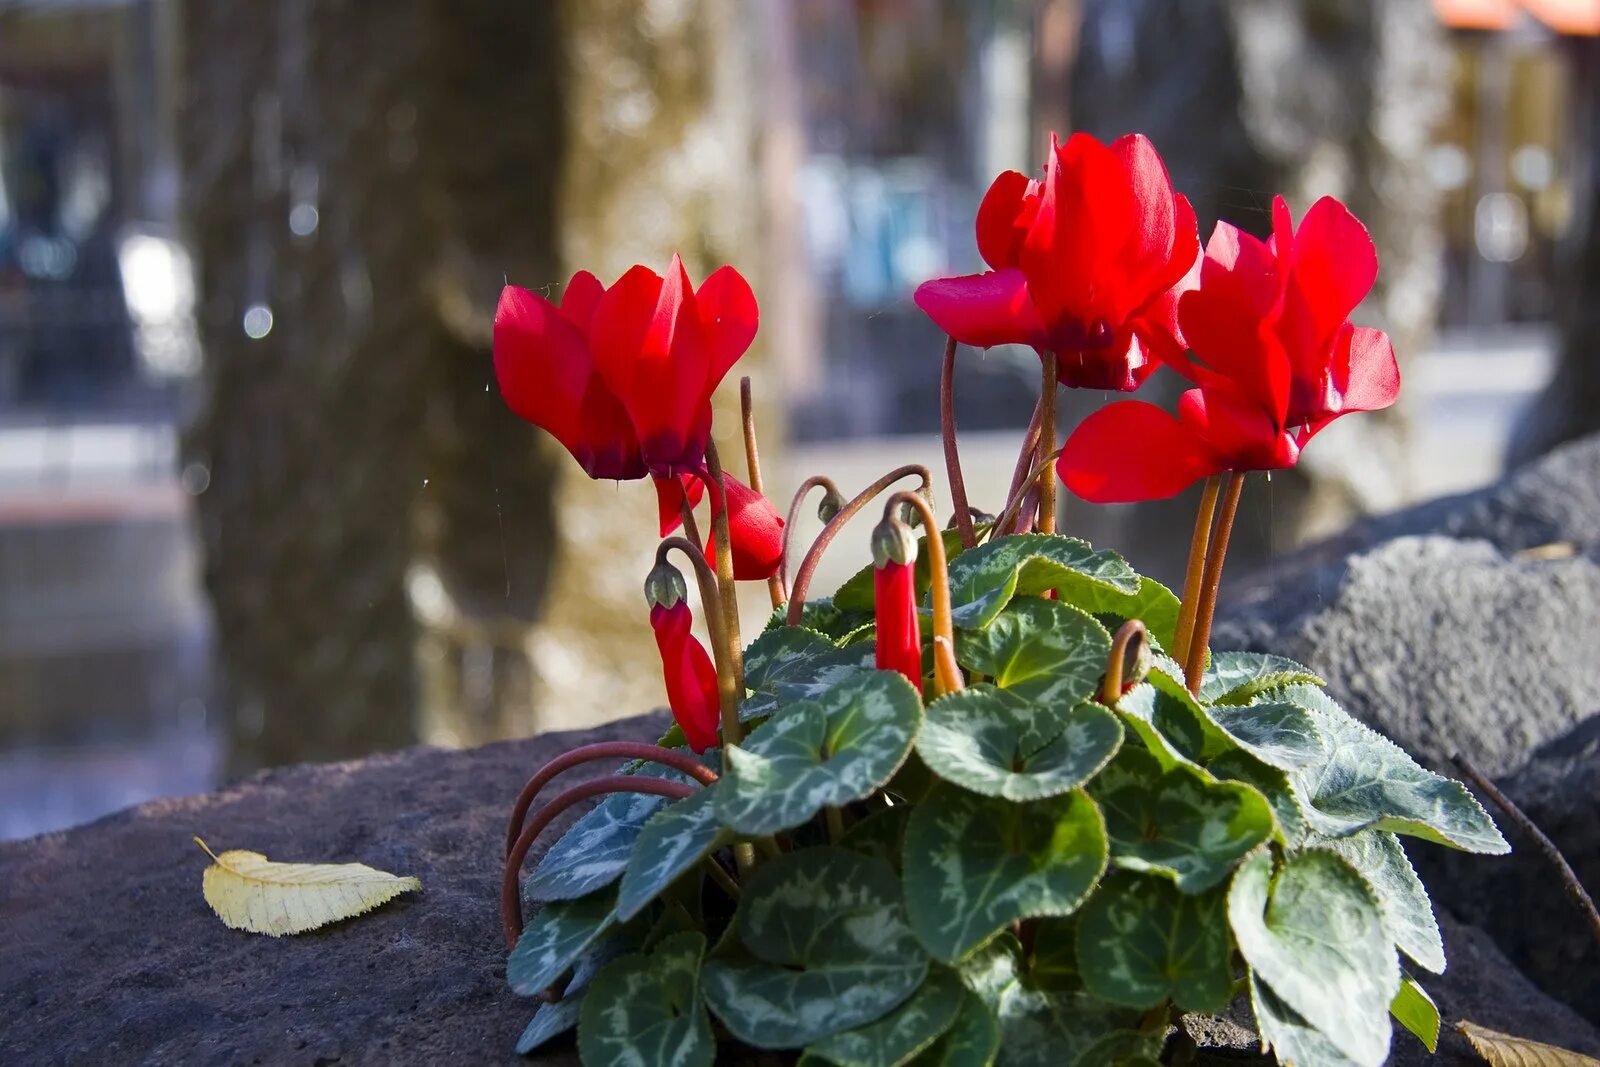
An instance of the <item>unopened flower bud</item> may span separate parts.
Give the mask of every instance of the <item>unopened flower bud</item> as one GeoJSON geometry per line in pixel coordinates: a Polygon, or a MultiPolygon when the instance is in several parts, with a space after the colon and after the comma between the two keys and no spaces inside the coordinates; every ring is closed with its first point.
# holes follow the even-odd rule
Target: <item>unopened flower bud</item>
{"type": "Polygon", "coordinates": [[[846,505],[845,499],[837,490],[830,487],[826,489],[825,494],[818,504],[817,513],[819,520],[825,523],[831,522],[843,509],[846,505]]]}
{"type": "Polygon", "coordinates": [[[684,577],[678,569],[664,561],[657,563],[649,573],[644,584],[644,591],[647,602],[651,607],[671,608],[687,599],[687,589],[684,577]]]}
{"type": "Polygon", "coordinates": [[[875,566],[881,568],[891,562],[909,566],[915,562],[918,554],[916,537],[907,525],[891,517],[883,520],[874,530],[872,537],[872,549],[875,566]]]}

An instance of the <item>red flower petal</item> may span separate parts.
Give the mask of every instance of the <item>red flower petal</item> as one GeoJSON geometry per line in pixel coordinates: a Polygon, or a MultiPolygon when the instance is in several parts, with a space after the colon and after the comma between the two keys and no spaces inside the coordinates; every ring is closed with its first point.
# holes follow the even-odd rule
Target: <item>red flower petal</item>
{"type": "Polygon", "coordinates": [[[702,333],[709,347],[710,367],[704,395],[709,398],[730,368],[746,353],[756,334],[759,320],[758,305],[749,284],[737,270],[730,266],[722,266],[712,273],[693,295],[702,333]]]}
{"type": "Polygon", "coordinates": [[[652,474],[652,481],[657,493],[659,534],[663,539],[683,524],[682,511],[685,500],[691,508],[697,505],[704,495],[704,486],[697,475],[684,474],[669,479],[652,474]]]}
{"type": "MultiPolygon", "coordinates": [[[[1377,254],[1366,228],[1339,201],[1325,196],[1312,206],[1291,238],[1280,332],[1298,378],[1317,378],[1324,368],[1337,330],[1371,289],[1378,273],[1377,254]]],[[[1275,238],[1281,258],[1284,253],[1282,231],[1287,226],[1288,210],[1279,197],[1275,202],[1275,238]]]]}
{"type": "MultiPolygon", "coordinates": [[[[724,472],[725,483],[730,507],[729,521],[734,575],[737,580],[746,581],[764,580],[777,572],[782,556],[784,520],[769,499],[724,472]]],[[[707,535],[706,555],[714,559],[716,548],[715,533],[707,535]]]]}
{"type": "Polygon", "coordinates": [[[922,665],[920,627],[916,602],[915,569],[913,565],[896,562],[892,559],[874,569],[874,593],[876,642],[875,662],[878,669],[898,671],[922,692],[922,665]]]}
{"type": "Polygon", "coordinates": [[[596,276],[589,272],[580,270],[574,274],[567,284],[562,297],[561,313],[587,338],[592,324],[594,313],[605,291],[603,286],[596,276]]]}
{"type": "MultiPolygon", "coordinates": [[[[1064,322],[1069,330],[1082,334],[1095,322],[1112,319],[1123,296],[1122,249],[1137,226],[1137,209],[1127,167],[1115,153],[1088,134],[1075,133],[1061,146],[1053,145],[1047,163],[1038,211],[1018,258],[1041,318],[1054,329],[1064,322]]],[[[1171,210],[1170,189],[1166,210],[1171,210]]]]}
{"type": "Polygon", "coordinates": [[[716,745],[720,711],[715,667],[703,646],[690,630],[692,619],[687,603],[681,601],[670,608],[658,606],[650,608],[650,620],[662,659],[664,680],[672,713],[696,754],[716,745]]]}
{"type": "Polygon", "coordinates": [[[921,284],[914,294],[915,303],[947,334],[963,344],[983,348],[1012,343],[1045,347],[1044,328],[1030,297],[1028,283],[1020,270],[1010,269],[960,277],[929,280],[921,284]]]}
{"type": "Polygon", "coordinates": [[[1188,430],[1205,441],[1217,456],[1221,468],[1232,470],[1260,470],[1293,467],[1298,459],[1298,446],[1293,438],[1276,424],[1270,414],[1255,406],[1248,396],[1220,389],[1188,390],[1178,400],[1178,417],[1188,430]]]}
{"type": "Polygon", "coordinates": [[[1400,374],[1391,341],[1384,332],[1368,327],[1353,327],[1337,355],[1332,376],[1332,386],[1341,396],[1340,409],[1347,411],[1369,411],[1387,408],[1397,400],[1400,387],[1400,374]]]}
{"type": "Polygon", "coordinates": [[[1199,249],[1191,208],[1187,236],[1180,229],[1177,202],[1165,165],[1149,140],[1141,134],[1130,134],[1114,140],[1109,150],[1123,165],[1132,200],[1129,228],[1120,242],[1116,261],[1122,272],[1117,299],[1109,318],[1119,322],[1155,294],[1170,288],[1189,270],[1199,249]]]}
{"type": "Polygon", "coordinates": [[[995,178],[979,206],[976,219],[976,234],[979,253],[987,264],[996,271],[1017,266],[1018,256],[1026,231],[1026,225],[1019,225],[1019,217],[1023,215],[1023,203],[1032,182],[1018,171],[1005,171],[995,178]]]}
{"type": "Polygon", "coordinates": [[[1126,401],[1110,405],[1091,414],[1070,434],[1057,464],[1057,472],[1068,489],[1084,499],[1098,503],[1121,503],[1172,497],[1196,480],[1224,469],[1210,447],[1174,416],[1154,405],[1140,401],[1126,401]]]}

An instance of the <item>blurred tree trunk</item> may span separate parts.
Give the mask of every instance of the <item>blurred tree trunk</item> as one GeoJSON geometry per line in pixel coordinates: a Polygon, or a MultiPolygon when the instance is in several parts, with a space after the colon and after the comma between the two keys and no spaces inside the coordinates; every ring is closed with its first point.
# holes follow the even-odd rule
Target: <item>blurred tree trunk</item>
{"type": "Polygon", "coordinates": [[[1600,290],[1600,39],[1575,39],[1567,42],[1570,75],[1569,142],[1573,148],[1572,217],[1557,253],[1557,322],[1559,334],[1556,370],[1550,384],[1518,423],[1511,443],[1509,459],[1513,464],[1526,462],[1557,446],[1600,429],[1600,300],[1595,299],[1600,290]]]}
{"type": "MultiPolygon", "coordinates": [[[[1367,224],[1378,247],[1382,268],[1377,285],[1356,318],[1389,331],[1403,364],[1427,339],[1439,297],[1437,197],[1422,166],[1430,131],[1446,103],[1449,67],[1441,30],[1427,0],[1192,0],[1183,4],[1150,0],[1086,0],[1072,90],[1073,118],[1078,127],[1105,138],[1136,130],[1149,134],[1167,160],[1176,187],[1195,202],[1203,241],[1219,217],[1263,236],[1270,230],[1270,198],[1282,192],[1298,217],[1321,194],[1338,196],[1367,224]]],[[[1248,564],[1311,535],[1333,530],[1361,511],[1388,508],[1402,501],[1403,417],[1395,412],[1345,422],[1324,433],[1296,470],[1274,473],[1269,487],[1255,485],[1245,494],[1229,566],[1248,564]]],[[[1118,526],[1136,562],[1170,578],[1180,573],[1187,539],[1170,535],[1190,523],[1197,492],[1107,515],[1075,500],[1068,504],[1068,522],[1078,530],[1118,526]]],[[[1163,375],[1173,396],[1179,386],[1163,375]]]]}
{"type": "Polygon", "coordinates": [[[503,272],[536,286],[558,276],[553,194],[562,157],[562,100],[555,16],[548,5],[434,0],[392,4],[291,0],[269,5],[190,1],[182,7],[186,93],[182,123],[188,228],[199,270],[210,404],[186,444],[190,458],[210,468],[210,483],[198,506],[231,715],[230,769],[350,756],[412,742],[419,735],[419,641],[437,678],[476,648],[479,706],[524,709],[530,680],[520,639],[503,639],[536,619],[549,578],[554,450],[510,417],[490,388],[489,323],[503,272]],[[419,628],[413,599],[423,605],[428,626],[419,628]]]}

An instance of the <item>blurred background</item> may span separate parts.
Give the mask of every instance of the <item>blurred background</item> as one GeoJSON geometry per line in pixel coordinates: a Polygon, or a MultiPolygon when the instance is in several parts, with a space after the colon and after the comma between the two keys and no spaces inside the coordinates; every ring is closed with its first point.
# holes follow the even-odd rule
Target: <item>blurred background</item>
{"type": "MultiPolygon", "coordinates": [[[[937,462],[937,334],[909,300],[924,277],[979,267],[971,226],[978,198],[999,169],[1037,170],[1049,130],[1150,134],[1208,230],[1217,217],[1263,233],[1274,192],[1300,210],[1325,192],[1343,198],[1374,232],[1383,274],[1358,318],[1393,334],[1407,385],[1398,410],[1336,425],[1240,519],[1230,569],[1259,565],[1360,515],[1478,486],[1556,443],[1600,427],[1600,37],[1600,0],[397,0],[392,1],[0,0],[0,839],[64,827],[153,796],[201,790],[267,765],[358,756],[421,741],[459,746],[634,714],[664,699],[639,588],[654,546],[654,496],[645,484],[591,484],[552,441],[503,410],[490,368],[491,313],[505,281],[553,294],[578,267],[611,280],[636,261],[661,268],[676,248],[697,280],[726,261],[750,276],[762,303],[763,332],[740,370],[754,377],[768,491],[781,508],[806,474],[830,473],[848,494],[900,461],[937,462]]],[[[956,392],[973,503],[997,511],[1038,386],[1032,353],[962,352],[956,392]]],[[[1125,508],[1065,504],[1064,528],[1112,545],[1169,582],[1179,568],[1191,501],[1125,508]]],[[[839,540],[817,582],[820,593],[867,562],[866,522],[839,540]]],[[[739,456],[731,379],[719,421],[725,456],[739,456]]],[[[753,587],[744,612],[747,637],[766,617],[765,589],[753,587]]],[[[1105,397],[1063,394],[1069,424],[1105,397]]],[[[819,527],[807,508],[797,540],[819,527]]]]}

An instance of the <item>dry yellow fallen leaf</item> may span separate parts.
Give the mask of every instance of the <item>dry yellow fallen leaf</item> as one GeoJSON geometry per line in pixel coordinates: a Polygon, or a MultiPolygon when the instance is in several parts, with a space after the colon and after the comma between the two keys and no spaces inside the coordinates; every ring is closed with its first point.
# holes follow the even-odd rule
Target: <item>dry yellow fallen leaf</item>
{"type": "Polygon", "coordinates": [[[1468,1021],[1457,1023],[1457,1030],[1467,1038],[1475,1050],[1493,1067],[1600,1067],[1600,1060],[1546,1044],[1493,1031],[1468,1021]]]}
{"type": "Polygon", "coordinates": [[[360,864],[296,864],[271,862],[261,853],[233,849],[217,855],[197,836],[194,840],[214,861],[203,873],[203,897],[229,928],[276,936],[299,933],[367,912],[402,893],[421,890],[421,882],[413,877],[400,877],[360,864]]]}

